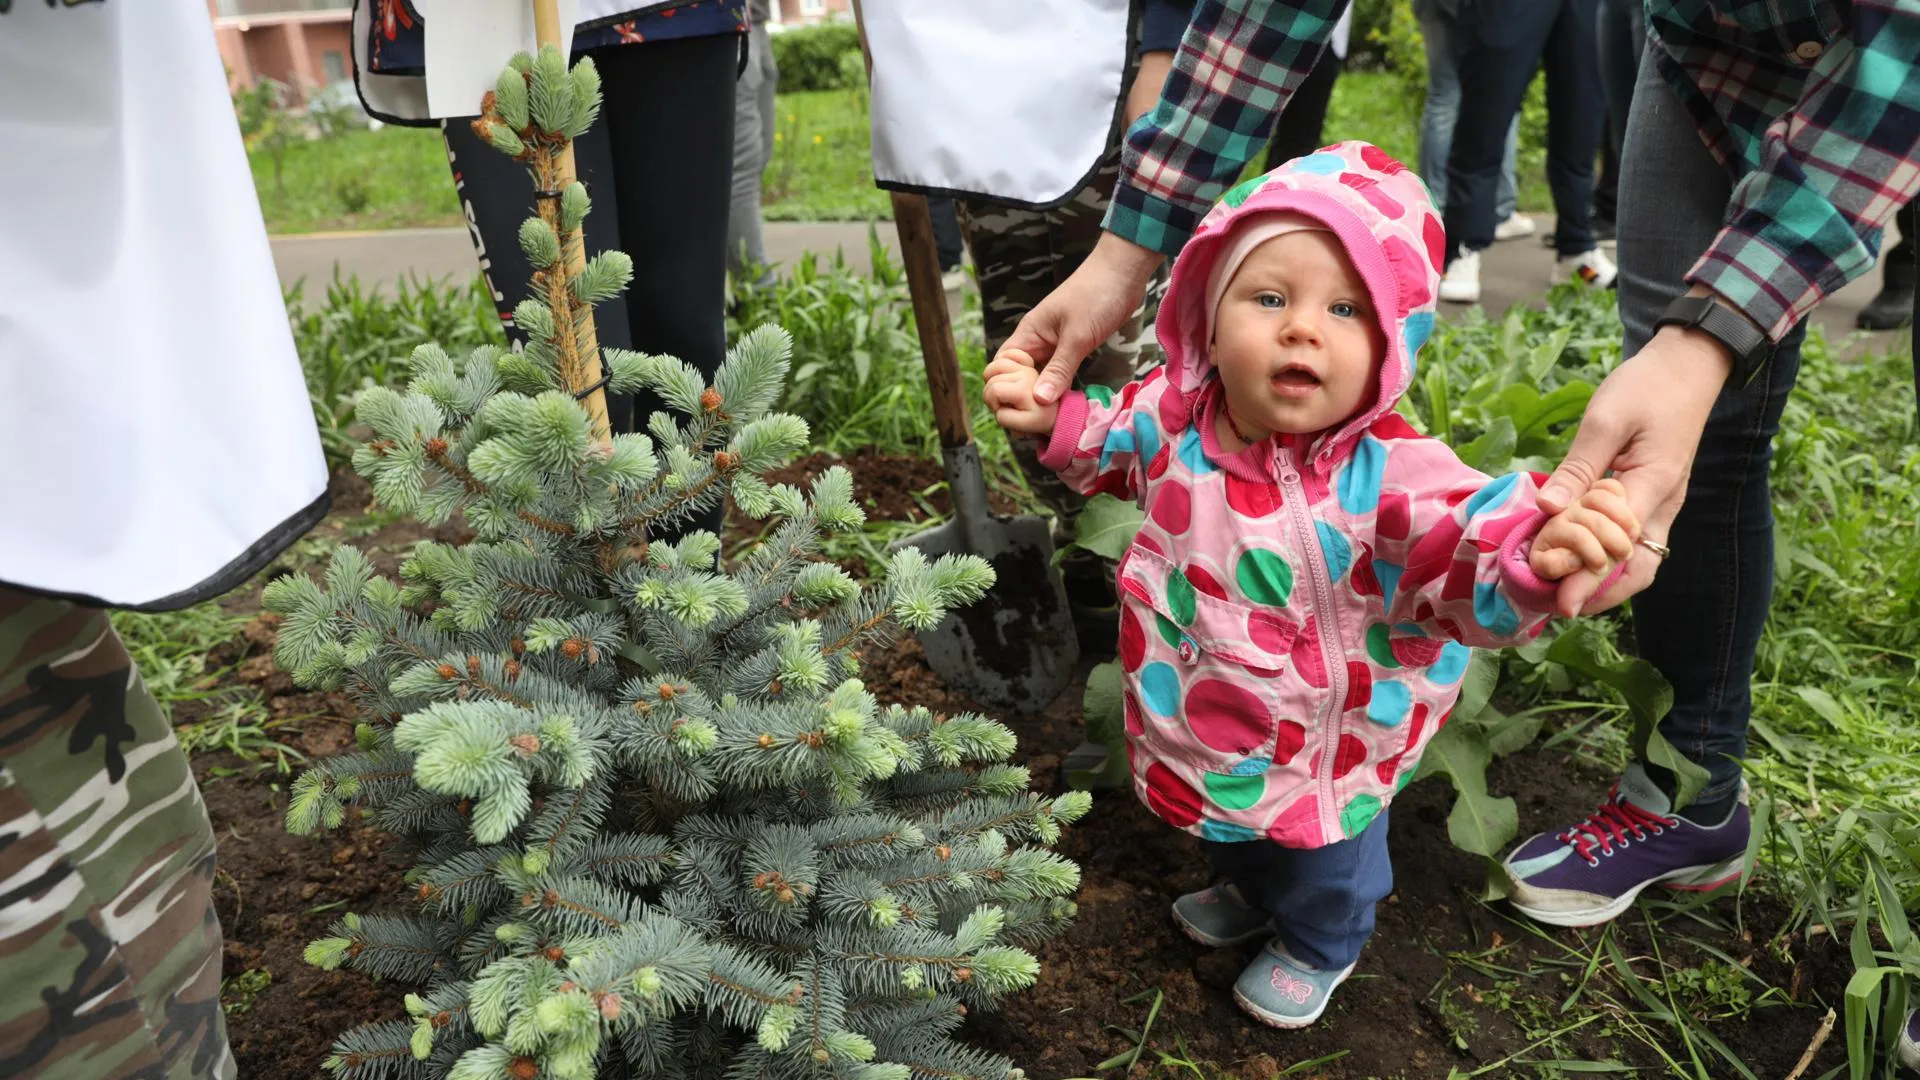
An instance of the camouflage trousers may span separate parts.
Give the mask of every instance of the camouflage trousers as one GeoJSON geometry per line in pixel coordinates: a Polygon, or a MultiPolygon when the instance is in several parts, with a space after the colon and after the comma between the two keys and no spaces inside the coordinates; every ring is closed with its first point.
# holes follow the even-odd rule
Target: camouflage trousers
{"type": "Polygon", "coordinates": [[[104,613],[0,587],[0,972],[0,1076],[46,1080],[223,1080],[234,1075],[220,1003],[222,938],[211,896],[215,850],[213,833],[186,757],[104,613]]]}
{"type": "MultiPolygon", "coordinates": [[[[986,350],[990,357],[1007,341],[1020,319],[1077,269],[1095,246],[1119,172],[1119,149],[1116,143],[1090,181],[1063,205],[1045,212],[1016,208],[981,200],[963,200],[958,205],[962,228],[975,264],[981,294],[986,350]]],[[[1159,297],[1165,286],[1165,269],[1158,273],[1141,308],[1080,366],[1075,386],[1098,385],[1118,387],[1163,362],[1152,328],[1159,297]]],[[[1038,462],[1038,449],[1033,440],[1014,439],[1013,451],[1035,495],[1059,516],[1062,527],[1070,532],[1072,520],[1086,501],[1038,462]]]]}

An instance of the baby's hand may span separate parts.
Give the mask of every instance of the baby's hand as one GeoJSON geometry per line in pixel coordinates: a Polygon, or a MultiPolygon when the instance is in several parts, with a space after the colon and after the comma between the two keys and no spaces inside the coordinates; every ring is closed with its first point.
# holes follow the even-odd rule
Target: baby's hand
{"type": "Polygon", "coordinates": [[[1021,434],[1043,436],[1052,432],[1058,412],[1058,404],[1042,405],[1035,400],[1034,393],[1038,372],[1032,358],[1017,350],[1009,350],[989,364],[985,371],[985,402],[994,412],[996,421],[1006,430],[1021,434]]]}
{"type": "Polygon", "coordinates": [[[1608,478],[1597,481],[1589,491],[1564,511],[1551,517],[1533,541],[1528,559],[1533,571],[1545,580],[1559,580],[1583,568],[1598,574],[1606,574],[1613,564],[1627,560],[1640,536],[1640,523],[1626,502],[1624,486],[1617,480],[1608,478]]]}

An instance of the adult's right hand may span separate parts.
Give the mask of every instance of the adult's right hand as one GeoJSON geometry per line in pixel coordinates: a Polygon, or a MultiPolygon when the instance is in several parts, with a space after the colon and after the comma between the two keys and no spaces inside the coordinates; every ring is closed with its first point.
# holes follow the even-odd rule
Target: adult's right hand
{"type": "Polygon", "coordinates": [[[1105,232],[1081,266],[1023,317],[997,355],[1002,358],[1019,352],[1044,365],[1033,395],[1042,404],[1054,404],[1070,386],[1081,362],[1124,324],[1144,299],[1146,286],[1163,257],[1157,252],[1105,232]]]}

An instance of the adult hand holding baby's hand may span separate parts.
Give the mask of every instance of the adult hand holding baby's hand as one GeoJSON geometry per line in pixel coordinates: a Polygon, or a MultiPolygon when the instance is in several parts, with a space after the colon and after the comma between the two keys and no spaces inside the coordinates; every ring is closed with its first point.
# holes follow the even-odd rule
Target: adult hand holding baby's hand
{"type": "Polygon", "coordinates": [[[1552,516],[1532,543],[1528,561],[1535,573],[1546,580],[1559,580],[1582,570],[1604,576],[1614,564],[1630,559],[1640,536],[1640,522],[1628,504],[1625,486],[1615,478],[1600,479],[1565,509],[1552,516]]]}
{"type": "Polygon", "coordinates": [[[1035,387],[1039,375],[1032,357],[1018,349],[1006,349],[985,370],[985,400],[1000,425],[1010,432],[1039,436],[1051,433],[1058,413],[1058,404],[1041,404],[1035,398],[1035,387]]]}
{"type": "Polygon", "coordinates": [[[1082,361],[1125,323],[1142,302],[1147,285],[1163,258],[1162,254],[1104,231],[1090,254],[1071,275],[1023,316],[995,360],[1018,356],[1030,366],[1046,365],[1036,392],[1038,401],[1054,404],[1067,392],[1082,361]]]}

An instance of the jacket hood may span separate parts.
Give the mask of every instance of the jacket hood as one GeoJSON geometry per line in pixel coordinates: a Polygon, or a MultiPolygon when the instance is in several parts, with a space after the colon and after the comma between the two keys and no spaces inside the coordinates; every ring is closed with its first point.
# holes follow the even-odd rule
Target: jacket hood
{"type": "Polygon", "coordinates": [[[1317,220],[1336,235],[1365,283],[1386,344],[1376,399],[1334,429],[1307,438],[1301,450],[1302,463],[1322,474],[1341,458],[1370,424],[1392,409],[1413,381],[1416,355],[1431,334],[1445,247],[1444,231],[1424,184],[1414,172],[1370,143],[1351,141],[1329,146],[1230,189],[1209,212],[1177,258],[1157,319],[1157,335],[1167,357],[1166,372],[1172,390],[1161,405],[1182,415],[1164,417],[1172,431],[1201,415],[1214,370],[1208,340],[1208,284],[1214,265],[1227,253],[1236,224],[1254,215],[1288,210],[1317,220]]]}

